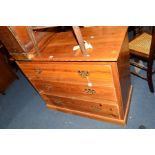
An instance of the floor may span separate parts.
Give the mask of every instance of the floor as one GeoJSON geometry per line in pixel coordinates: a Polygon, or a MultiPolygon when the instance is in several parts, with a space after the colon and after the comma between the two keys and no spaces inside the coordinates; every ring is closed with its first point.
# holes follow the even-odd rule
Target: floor
{"type": "MultiPolygon", "coordinates": [[[[132,84],[134,88],[132,97],[130,110],[129,113],[128,122],[126,126],[122,126],[104,122],[91,119],[74,115],[68,114],[47,109],[43,100],[21,72],[18,71],[19,80],[16,80],[9,88],[6,92],[6,95],[0,95],[0,128],[13,129],[13,128],[18,129],[28,128],[31,129],[44,129],[48,128],[53,129],[104,129],[132,129],[132,128],[136,129],[141,128],[141,129],[146,128],[155,128],[155,93],[150,93],[148,87],[147,82],[141,79],[131,75],[132,84]]],[[[155,74],[153,78],[155,83],[155,74]]]]}

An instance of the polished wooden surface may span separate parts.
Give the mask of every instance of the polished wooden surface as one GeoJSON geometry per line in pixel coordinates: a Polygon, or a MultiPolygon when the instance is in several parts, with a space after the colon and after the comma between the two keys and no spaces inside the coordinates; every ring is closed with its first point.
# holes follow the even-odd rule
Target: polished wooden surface
{"type": "Polygon", "coordinates": [[[106,100],[117,101],[116,96],[114,88],[111,87],[95,86],[95,83],[94,86],[90,87],[86,84],[84,85],[76,84],[60,83],[50,82],[45,80],[41,81],[35,80],[37,81],[32,81],[36,87],[45,92],[48,94],[55,94],[59,96],[60,95],[65,96],[69,95],[73,97],[79,97],[79,98],[91,101],[92,100],[99,100],[101,101],[105,99],[106,100]],[[42,84],[41,83],[41,82],[45,83],[44,85],[42,84]],[[68,88],[70,89],[65,89],[68,88]]]}
{"type": "MultiPolygon", "coordinates": [[[[89,117],[108,121],[122,124],[126,123],[132,91],[131,86],[129,67],[129,58],[128,39],[127,32],[125,36],[122,40],[122,44],[118,53],[117,51],[118,57],[116,61],[99,61],[97,62],[92,58],[93,61],[71,62],[73,61],[62,61],[61,56],[59,61],[45,61],[45,59],[40,61],[37,56],[36,61],[19,61],[17,62],[20,67],[32,84],[40,94],[46,102],[47,106],[52,109],[63,111],[89,117]],[[98,112],[95,111],[98,110],[98,112]]],[[[62,54],[63,60],[64,58],[62,54]]]]}
{"type": "Polygon", "coordinates": [[[73,50],[73,46],[77,45],[76,40],[72,32],[65,32],[57,33],[53,36],[51,37],[48,45],[42,50],[41,55],[42,56],[34,57],[33,60],[46,61],[115,61],[118,59],[120,50],[127,31],[127,27],[115,27],[107,26],[103,27],[97,26],[99,27],[87,27],[81,28],[81,32],[84,40],[92,44],[93,49],[87,52],[91,56],[86,56],[84,57],[81,52],[77,52],[79,53],[77,55],[73,50]]]}
{"type": "Polygon", "coordinates": [[[54,94],[60,96],[67,96],[68,94],[73,97],[77,97],[82,98],[89,101],[94,100],[99,100],[97,101],[106,100],[117,101],[113,80],[111,68],[110,64],[105,64],[100,62],[94,64],[90,62],[87,63],[83,62],[80,64],[76,62],[68,63],[44,63],[40,62],[40,63],[36,62],[30,63],[18,62],[23,71],[36,88],[38,88],[39,92],[43,92],[49,94],[54,94]],[[88,71],[88,76],[86,77],[82,77],[79,73],[79,71],[88,71]],[[91,94],[91,92],[92,91],[95,93],[91,94]],[[65,89],[68,87],[70,89],[65,89]]]}
{"type": "MultiPolygon", "coordinates": [[[[130,88],[129,93],[129,97],[127,103],[127,104],[124,115],[123,119],[120,119],[120,115],[118,120],[118,118],[117,118],[106,116],[102,114],[103,115],[96,114],[91,112],[91,113],[89,112],[81,111],[73,109],[69,109],[64,107],[56,106],[46,103],[48,104],[46,104],[49,109],[52,109],[60,111],[65,112],[72,114],[74,114],[82,116],[88,117],[92,119],[96,119],[98,120],[105,121],[118,124],[121,125],[126,125],[128,117],[129,110],[130,106],[132,93],[132,89],[133,89],[131,85],[130,88]]],[[[48,101],[45,99],[43,96],[44,100],[48,101]]]]}
{"type": "Polygon", "coordinates": [[[86,84],[88,81],[91,82],[96,85],[112,86],[113,87],[114,86],[113,81],[111,65],[111,63],[107,62],[94,62],[96,63],[90,62],[79,62],[81,63],[75,62],[38,62],[40,61],[36,62],[32,61],[27,63],[27,62],[22,61],[18,61],[18,63],[28,78],[34,79],[38,79],[42,80],[49,79],[55,82],[62,82],[71,83],[86,84]],[[84,77],[80,74],[82,72],[88,72],[88,76],[84,77]]]}
{"type": "Polygon", "coordinates": [[[32,41],[29,36],[27,31],[26,26],[12,26],[8,27],[2,26],[4,27],[0,27],[0,37],[3,43],[8,49],[8,50],[16,59],[20,60],[25,59],[23,60],[30,59],[42,61],[116,61],[118,58],[120,49],[122,45],[123,39],[125,36],[127,31],[127,27],[123,26],[108,26],[86,27],[80,28],[84,40],[85,40],[92,45],[93,48],[88,50],[87,53],[91,56],[83,56],[82,52],[77,52],[73,51],[73,47],[77,45],[76,39],[72,31],[62,32],[57,33],[54,31],[50,32],[40,31],[35,31],[36,40],[38,44],[39,48],[42,54],[38,56],[33,56],[36,52],[33,45],[32,41]]]}
{"type": "MultiPolygon", "coordinates": [[[[40,54],[35,56],[30,59],[26,59],[21,57],[15,57],[16,61],[18,65],[34,87],[45,101],[47,106],[49,108],[88,117],[107,121],[122,124],[126,124],[130,102],[132,89],[131,86],[129,70],[129,61],[128,44],[127,27],[121,27],[102,26],[98,27],[87,27],[81,28],[81,32],[84,39],[94,47],[88,50],[89,56],[85,56],[79,51],[73,51],[73,47],[77,44],[76,39],[72,31],[62,32],[58,32],[42,38],[38,43],[40,50],[40,54]]],[[[35,53],[35,48],[32,48],[28,53],[35,53]]]]}
{"type": "MultiPolygon", "coordinates": [[[[17,59],[19,60],[23,59],[21,60],[33,59],[31,58],[37,55],[37,51],[36,50],[33,42],[28,32],[28,27],[26,26],[0,26],[0,39],[7,49],[12,56],[17,60],[17,59]]],[[[49,38],[51,38],[55,32],[45,32],[47,31],[42,32],[38,31],[34,31],[34,35],[35,39],[38,44],[39,49],[45,48],[43,47],[47,45],[45,44],[48,43],[49,38]],[[42,39],[42,41],[39,45],[39,43],[42,39]]]]}
{"type": "MultiPolygon", "coordinates": [[[[117,71],[116,69],[118,76],[115,76],[115,74],[114,74],[115,78],[114,79],[115,81],[116,79],[115,84],[119,86],[115,87],[120,89],[116,91],[118,94],[119,97],[120,95],[122,99],[120,99],[120,101],[122,100],[122,102],[124,110],[125,111],[127,105],[127,101],[129,97],[129,93],[130,89],[129,91],[131,85],[130,72],[129,65],[130,67],[129,58],[129,52],[128,39],[128,35],[126,35],[126,37],[124,39],[124,44],[122,44],[122,48],[121,46],[119,57],[117,63],[117,71]],[[117,78],[119,78],[118,81],[120,82],[117,82],[117,78]]],[[[120,106],[121,108],[121,105],[120,106]]]]}
{"type": "Polygon", "coordinates": [[[47,95],[41,95],[46,102],[51,106],[60,107],[68,109],[80,111],[85,112],[91,113],[99,115],[101,115],[113,118],[119,118],[119,115],[118,106],[116,105],[107,104],[107,102],[99,102],[99,103],[88,101],[90,102],[80,99],[82,98],[77,99],[64,97],[55,96],[47,95]]]}

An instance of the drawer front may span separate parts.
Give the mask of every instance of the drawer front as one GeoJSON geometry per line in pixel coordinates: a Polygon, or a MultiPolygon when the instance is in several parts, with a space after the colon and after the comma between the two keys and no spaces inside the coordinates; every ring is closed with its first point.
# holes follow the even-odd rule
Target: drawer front
{"type": "Polygon", "coordinates": [[[99,85],[113,86],[114,87],[112,74],[111,70],[111,66],[108,64],[101,63],[95,62],[96,63],[86,62],[79,62],[81,63],[73,62],[60,62],[62,63],[54,62],[47,62],[49,63],[41,62],[42,63],[34,62],[30,62],[28,63],[24,62],[20,62],[18,63],[20,67],[29,79],[38,79],[42,80],[43,79],[49,79],[55,82],[61,82],[68,83],[72,82],[77,83],[82,83],[86,84],[90,83],[94,84],[99,85]]]}
{"type": "MultiPolygon", "coordinates": [[[[89,102],[81,100],[75,100],[67,98],[54,96],[48,95],[42,95],[43,99],[45,100],[47,104],[55,106],[60,108],[60,107],[68,109],[80,111],[84,112],[91,113],[95,114],[109,117],[114,118],[119,118],[119,114],[118,107],[115,105],[110,105],[109,103],[107,104],[108,101],[103,101],[102,103],[89,102]]],[[[111,104],[112,102],[109,101],[111,104]]]]}
{"type": "Polygon", "coordinates": [[[95,100],[99,101],[106,100],[116,101],[116,97],[114,88],[113,87],[99,86],[94,86],[88,87],[88,85],[80,85],[76,84],[60,83],[42,80],[31,80],[31,81],[34,86],[39,92],[39,93],[46,94],[54,95],[59,96],[63,96],[70,97],[79,98],[90,101],[95,100]]]}

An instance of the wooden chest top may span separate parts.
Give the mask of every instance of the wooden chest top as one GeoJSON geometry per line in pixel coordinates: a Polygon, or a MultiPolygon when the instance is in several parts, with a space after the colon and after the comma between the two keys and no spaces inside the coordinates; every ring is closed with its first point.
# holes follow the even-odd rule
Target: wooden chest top
{"type": "Polygon", "coordinates": [[[120,52],[125,36],[127,32],[127,26],[98,26],[94,27],[87,27],[81,28],[82,35],[84,39],[85,40],[92,45],[93,48],[89,51],[90,56],[84,56],[80,53],[82,52],[77,52],[73,51],[73,47],[77,45],[77,43],[73,34],[71,31],[67,32],[64,32],[56,33],[50,37],[49,38],[47,46],[45,46],[44,50],[43,48],[40,55],[33,58],[34,61],[85,61],[117,61],[117,60],[119,56],[120,52]]]}

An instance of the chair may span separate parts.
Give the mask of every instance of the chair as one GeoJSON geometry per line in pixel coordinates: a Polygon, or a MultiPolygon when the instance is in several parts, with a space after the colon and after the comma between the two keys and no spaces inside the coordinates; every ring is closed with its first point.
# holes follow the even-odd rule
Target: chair
{"type": "Polygon", "coordinates": [[[149,34],[148,32],[143,32],[134,37],[129,43],[130,57],[130,65],[137,67],[143,70],[147,73],[145,77],[141,75],[140,74],[133,71],[131,71],[131,74],[135,75],[143,79],[148,81],[148,85],[151,92],[154,92],[154,88],[152,78],[152,76],[155,72],[154,70],[153,72],[153,64],[155,49],[155,29],[153,26],[152,33],[149,34]],[[142,64],[137,63],[137,60],[141,60],[145,62],[146,62],[146,66],[140,65],[142,64]]]}
{"type": "Polygon", "coordinates": [[[142,32],[143,27],[141,26],[129,26],[128,29],[129,32],[133,32],[133,35],[136,36],[140,33],[142,32]]]}

